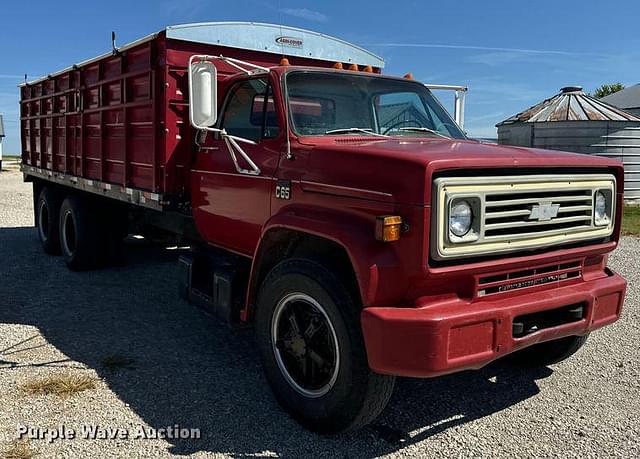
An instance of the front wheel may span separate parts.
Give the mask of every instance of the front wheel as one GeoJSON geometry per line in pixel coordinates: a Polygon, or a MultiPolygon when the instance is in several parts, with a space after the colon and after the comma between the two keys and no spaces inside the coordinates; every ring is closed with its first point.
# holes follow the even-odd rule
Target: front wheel
{"type": "Polygon", "coordinates": [[[354,429],[367,424],[377,417],[386,405],[393,391],[395,377],[376,374],[369,369],[359,319],[359,312],[349,292],[337,278],[323,266],[308,260],[296,259],[282,262],[270,272],[261,287],[256,312],[256,337],[267,379],[278,401],[292,417],[311,430],[329,434],[354,429]]]}

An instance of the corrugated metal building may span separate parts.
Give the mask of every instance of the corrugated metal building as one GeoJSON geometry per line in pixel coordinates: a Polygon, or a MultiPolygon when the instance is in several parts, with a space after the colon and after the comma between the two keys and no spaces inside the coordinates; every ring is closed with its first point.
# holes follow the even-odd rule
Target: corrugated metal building
{"type": "Polygon", "coordinates": [[[2,143],[5,136],[4,126],[3,121],[3,117],[0,113],[0,173],[2,170],[2,160],[3,158],[2,143]]]}
{"type": "Polygon", "coordinates": [[[636,84],[608,96],[604,97],[600,100],[605,103],[612,105],[636,116],[640,116],[640,84],[636,84]]]}
{"type": "Polygon", "coordinates": [[[625,199],[632,200],[640,199],[640,117],[614,107],[584,93],[580,87],[567,87],[561,89],[560,93],[498,124],[498,143],[503,144],[558,150],[598,155],[615,158],[623,161],[625,168],[625,199]]]}

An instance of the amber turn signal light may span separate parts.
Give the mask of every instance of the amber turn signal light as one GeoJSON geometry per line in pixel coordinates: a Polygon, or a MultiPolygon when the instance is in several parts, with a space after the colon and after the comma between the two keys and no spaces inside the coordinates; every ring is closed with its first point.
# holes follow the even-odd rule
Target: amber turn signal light
{"type": "Polygon", "coordinates": [[[399,216],[376,216],[375,235],[376,240],[387,242],[398,241],[400,238],[402,223],[402,218],[399,216]]]}

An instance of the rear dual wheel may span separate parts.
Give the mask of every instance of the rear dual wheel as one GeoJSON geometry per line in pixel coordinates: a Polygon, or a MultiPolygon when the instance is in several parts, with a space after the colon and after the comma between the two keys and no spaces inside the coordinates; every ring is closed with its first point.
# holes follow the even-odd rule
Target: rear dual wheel
{"type": "Polygon", "coordinates": [[[67,265],[72,270],[88,270],[107,264],[121,264],[123,256],[122,243],[126,233],[126,213],[121,208],[83,196],[69,196],[63,201],[59,215],[59,230],[61,251],[67,265]]]}
{"type": "Polygon", "coordinates": [[[38,236],[45,253],[53,255],[60,255],[59,216],[61,199],[57,190],[49,187],[44,187],[40,192],[37,200],[35,204],[35,217],[38,236]]]}
{"type": "Polygon", "coordinates": [[[121,264],[123,257],[122,242],[127,233],[127,215],[124,208],[108,202],[102,202],[83,195],[69,195],[65,199],[60,190],[46,185],[38,195],[34,205],[34,213],[38,237],[45,253],[53,255],[63,255],[69,268],[73,270],[82,270],[91,269],[105,263],[121,264]],[[95,210],[98,205],[101,211],[95,210]]]}
{"type": "Polygon", "coordinates": [[[77,196],[69,196],[64,200],[60,209],[59,224],[60,244],[63,256],[68,267],[72,270],[85,270],[93,268],[97,265],[99,258],[100,229],[94,214],[87,199],[77,196]]]}

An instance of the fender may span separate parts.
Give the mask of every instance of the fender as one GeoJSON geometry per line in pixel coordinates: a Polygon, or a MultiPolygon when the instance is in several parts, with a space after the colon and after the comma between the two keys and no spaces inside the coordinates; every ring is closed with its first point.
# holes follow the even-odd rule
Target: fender
{"type": "Polygon", "coordinates": [[[363,307],[384,304],[391,301],[397,301],[408,291],[408,283],[393,243],[380,242],[374,239],[374,219],[354,218],[353,214],[326,209],[304,207],[304,209],[298,208],[294,211],[288,210],[272,216],[264,226],[261,237],[253,257],[245,307],[241,313],[242,320],[246,320],[257,289],[253,284],[263,247],[269,239],[269,234],[279,229],[286,229],[323,238],[336,243],[344,249],[350,261],[355,274],[362,301],[363,307]]]}

